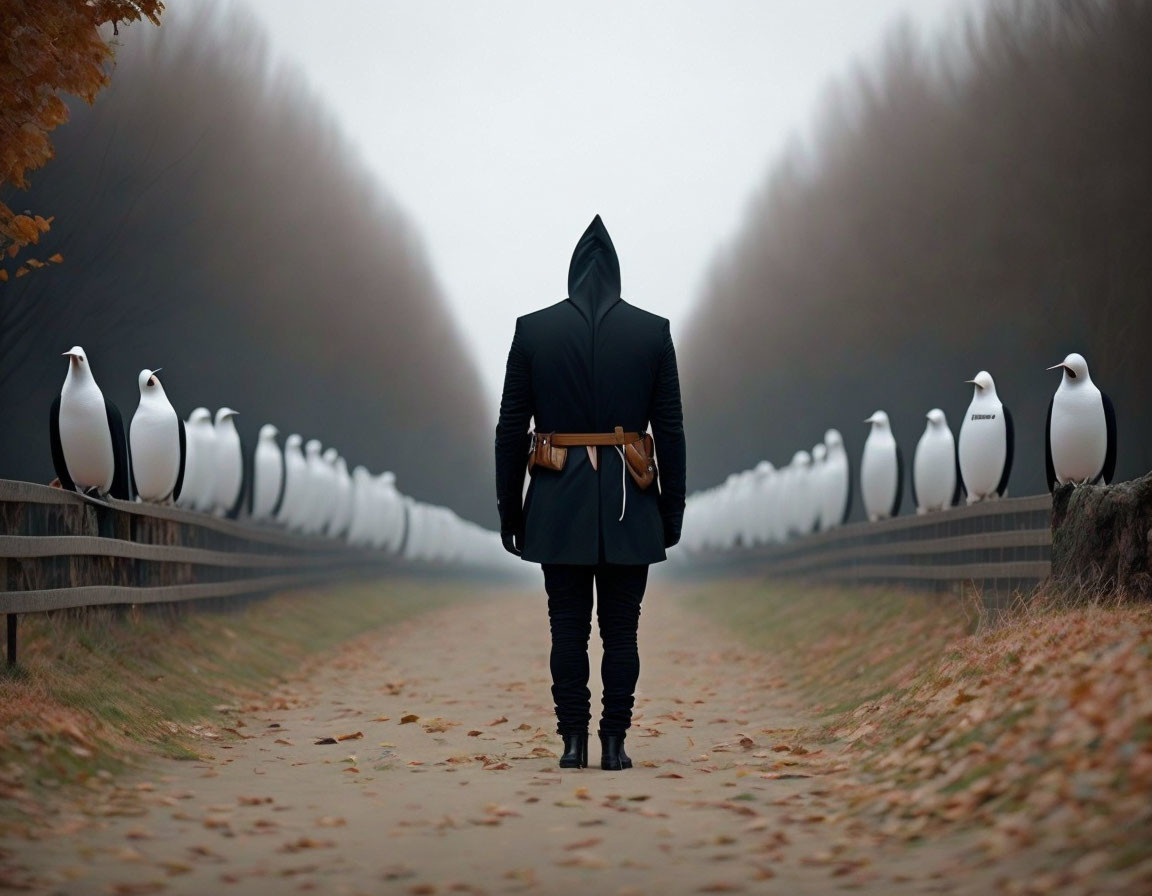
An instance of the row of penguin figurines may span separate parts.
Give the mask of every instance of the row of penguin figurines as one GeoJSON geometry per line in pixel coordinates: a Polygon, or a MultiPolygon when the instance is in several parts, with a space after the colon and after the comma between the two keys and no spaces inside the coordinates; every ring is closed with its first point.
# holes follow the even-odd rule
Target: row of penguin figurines
{"type": "Polygon", "coordinates": [[[54,399],[50,417],[52,458],[60,487],[93,496],[171,505],[233,519],[242,518],[278,525],[299,533],[343,539],[361,546],[398,551],[404,542],[410,550],[414,523],[441,547],[428,550],[438,555],[449,548],[454,559],[481,557],[490,550],[494,534],[456,516],[449,509],[418,503],[398,492],[392,472],[374,475],[361,465],[349,471],[346,461],[332,446],[323,451],[319,440],[304,442],[299,434],[289,434],[281,450],[276,426],[264,424],[252,452],[245,449],[235,425],[236,411],[224,406],[213,417],[207,408],[196,408],[185,423],[173,407],[155,370],[141,369],[138,378],[140,400],[126,433],[119,409],[101,393],[84,349],[76,345],[66,353],[68,369],[60,394],[54,399]]]}
{"type": "MultiPolygon", "coordinates": [[[[811,452],[798,450],[787,466],[777,469],[765,460],[751,470],[729,476],[724,484],[689,496],[682,543],[687,549],[713,549],[733,546],[737,542],[773,542],[846,523],[851,509],[853,474],[840,432],[831,428],[811,452]]],[[[915,450],[912,472],[912,502],[919,515],[958,505],[965,496],[968,504],[1005,497],[1013,465],[1014,435],[1012,415],[998,395],[992,375],[983,370],[972,379],[973,395],[956,439],[942,409],[931,409],[915,450]]],[[[1116,466],[1116,419],[1110,398],[1093,383],[1085,357],[1074,352],[1048,370],[1061,370],[1061,381],[1049,404],[1046,425],[1046,475],[1050,492],[1058,484],[1110,483],[1116,466]]],[[[898,515],[903,500],[904,462],[887,414],[880,409],[863,421],[871,426],[859,465],[860,495],[867,518],[872,522],[898,515]]]]}

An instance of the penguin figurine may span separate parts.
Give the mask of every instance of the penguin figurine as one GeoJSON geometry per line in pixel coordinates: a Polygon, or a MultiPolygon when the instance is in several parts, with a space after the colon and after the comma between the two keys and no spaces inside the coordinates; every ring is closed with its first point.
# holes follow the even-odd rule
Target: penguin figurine
{"type": "Polygon", "coordinates": [[[94,378],[88,359],[82,347],[74,346],[62,355],[69,358],[69,368],[60,394],[54,399],[50,412],[50,441],[54,468],[61,485],[69,490],[127,500],[131,499],[129,461],[122,417],[117,407],[105,398],[94,378]]]}
{"type": "Polygon", "coordinates": [[[242,444],[234,422],[237,412],[224,406],[216,412],[214,428],[215,436],[215,453],[214,510],[217,515],[236,519],[242,507],[244,498],[244,461],[242,444]]]}
{"type": "Polygon", "coordinates": [[[1046,471],[1049,490],[1053,491],[1057,484],[1110,484],[1115,470],[1117,437],[1115,415],[1111,399],[1092,382],[1086,360],[1079,353],[1073,353],[1048,370],[1063,369],[1061,383],[1049,404],[1046,425],[1046,471]]]}
{"type": "Polygon", "coordinates": [[[936,407],[928,412],[926,428],[917,445],[914,457],[912,481],[912,498],[919,515],[940,510],[958,503],[960,489],[955,440],[942,410],[936,407]]]}
{"type": "Polygon", "coordinates": [[[960,429],[958,445],[958,460],[963,488],[967,495],[967,504],[1005,496],[1014,459],[1014,423],[1009,409],[999,398],[994,380],[987,371],[980,371],[969,383],[973,385],[973,396],[960,429]]]}
{"type": "Polygon", "coordinates": [[[251,509],[253,518],[260,520],[271,520],[276,516],[283,498],[285,487],[285,457],[276,440],[279,431],[274,425],[266,424],[260,428],[253,461],[253,471],[251,509]]]}
{"type": "Polygon", "coordinates": [[[177,498],[181,490],[186,464],[186,433],[184,423],[168,400],[156,370],[143,369],[138,376],[140,402],[129,426],[129,442],[133,490],[139,500],[154,503],[168,502],[177,498]]]}
{"type": "Polygon", "coordinates": [[[861,492],[866,513],[870,522],[897,516],[901,504],[904,472],[902,454],[891,429],[888,415],[882,410],[876,412],[864,421],[872,426],[865,443],[861,465],[861,492]]]}
{"type": "Polygon", "coordinates": [[[847,455],[841,433],[835,429],[828,429],[825,434],[826,455],[823,493],[826,503],[822,513],[822,525],[826,529],[845,524],[850,514],[853,485],[852,480],[852,470],[847,455]]]}

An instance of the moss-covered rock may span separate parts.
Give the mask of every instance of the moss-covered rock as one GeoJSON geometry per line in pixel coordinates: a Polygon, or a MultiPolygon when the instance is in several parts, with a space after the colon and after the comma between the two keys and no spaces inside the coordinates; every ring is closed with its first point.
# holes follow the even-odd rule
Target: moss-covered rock
{"type": "Polygon", "coordinates": [[[1118,593],[1152,599],[1152,472],[1141,478],[1106,486],[1058,486],[1053,497],[1053,518],[1052,575],[1054,580],[1067,588],[1102,593],[1118,593]]]}

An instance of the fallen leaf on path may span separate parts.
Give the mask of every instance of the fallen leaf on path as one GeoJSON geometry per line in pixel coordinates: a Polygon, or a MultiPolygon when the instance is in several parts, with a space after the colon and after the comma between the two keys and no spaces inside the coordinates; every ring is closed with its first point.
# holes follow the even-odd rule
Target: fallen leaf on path
{"type": "Polygon", "coordinates": [[[563,848],[567,850],[587,849],[596,845],[603,841],[603,837],[591,837],[586,839],[567,844],[563,848]]]}
{"type": "Polygon", "coordinates": [[[335,846],[334,841],[328,840],[319,840],[306,836],[302,836],[294,840],[282,845],[278,851],[286,853],[295,853],[305,850],[314,849],[331,848],[335,846]]]}
{"type": "Polygon", "coordinates": [[[389,721],[391,717],[387,716],[380,716],[373,719],[373,721],[378,722],[382,722],[389,721]]]}
{"type": "Polygon", "coordinates": [[[325,737],[314,741],[314,745],[327,745],[336,744],[337,740],[331,737],[325,737]]]}
{"type": "Polygon", "coordinates": [[[350,740],[361,739],[364,735],[360,730],[355,732],[337,735],[336,741],[340,742],[350,740]]]}
{"type": "Polygon", "coordinates": [[[489,726],[493,726],[501,724],[508,722],[508,718],[505,716],[501,716],[486,724],[489,726]]]}
{"type": "Polygon", "coordinates": [[[531,730],[532,726],[527,723],[522,723],[521,725],[517,726],[515,730],[522,731],[531,730]]]}
{"type": "Polygon", "coordinates": [[[482,770],[504,770],[509,769],[512,767],[509,763],[501,761],[497,763],[484,765],[482,770]]]}
{"type": "Polygon", "coordinates": [[[591,869],[601,869],[606,868],[610,865],[605,859],[591,854],[583,853],[577,853],[570,857],[556,861],[555,864],[562,867],[575,867],[591,869]]]}
{"type": "Polygon", "coordinates": [[[656,777],[659,778],[682,779],[684,777],[677,773],[671,772],[657,775],[656,777]]]}
{"type": "Polygon", "coordinates": [[[413,723],[419,720],[419,715],[415,714],[407,714],[401,717],[399,724],[406,724],[413,723]]]}
{"type": "Polygon", "coordinates": [[[289,739],[285,738],[277,738],[273,743],[290,746],[294,746],[294,742],[289,739]]]}
{"type": "Polygon", "coordinates": [[[322,816],[316,820],[317,826],[324,827],[343,827],[347,825],[347,821],[343,817],[329,816],[322,816]]]}
{"type": "Polygon", "coordinates": [[[482,731],[473,729],[467,732],[467,736],[472,737],[478,736],[482,734],[482,731]]]}
{"type": "Polygon", "coordinates": [[[237,802],[241,805],[250,806],[268,804],[274,801],[272,797],[268,796],[262,796],[242,795],[237,798],[237,802]]]}

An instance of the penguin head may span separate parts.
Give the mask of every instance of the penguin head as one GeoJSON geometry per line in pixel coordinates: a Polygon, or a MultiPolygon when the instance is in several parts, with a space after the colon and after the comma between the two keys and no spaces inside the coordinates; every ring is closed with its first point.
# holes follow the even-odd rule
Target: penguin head
{"type": "Polygon", "coordinates": [[[1070,353],[1062,362],[1049,368],[1049,370],[1062,369],[1063,373],[1062,385],[1067,384],[1071,385],[1090,381],[1087,363],[1083,356],[1078,353],[1070,353]]]}
{"type": "Polygon", "coordinates": [[[271,424],[263,424],[260,430],[258,437],[260,441],[273,441],[279,434],[277,427],[271,424]]]}
{"type": "Polygon", "coordinates": [[[829,455],[839,451],[842,452],[844,444],[842,434],[836,429],[830,429],[825,432],[824,441],[829,455]]]}
{"type": "Polygon", "coordinates": [[[380,480],[382,484],[389,486],[393,486],[396,478],[394,473],[390,471],[386,471],[380,475],[380,480]]]}
{"type": "Polygon", "coordinates": [[[795,453],[790,464],[795,468],[800,469],[808,469],[811,465],[812,459],[807,451],[800,450],[795,453]]]}
{"type": "Polygon", "coordinates": [[[974,378],[965,382],[974,385],[974,397],[978,397],[982,395],[988,395],[995,396],[996,392],[994,382],[990,374],[986,371],[980,371],[974,378]]]}
{"type": "Polygon", "coordinates": [[[310,459],[313,458],[319,459],[321,454],[321,443],[315,439],[310,439],[304,446],[305,453],[310,459]]]}
{"type": "Polygon", "coordinates": [[[863,421],[864,422],[872,425],[873,429],[879,429],[886,430],[890,428],[889,416],[883,410],[879,410],[863,421]]]}
{"type": "Polygon", "coordinates": [[[303,441],[301,435],[294,433],[288,436],[285,443],[285,450],[300,450],[303,441]]]}
{"type": "MultiPolygon", "coordinates": [[[[216,426],[220,426],[232,420],[237,414],[236,410],[226,407],[222,407],[216,412],[215,419],[216,426]]],[[[234,426],[234,422],[230,425],[234,426]]]]}
{"type": "Polygon", "coordinates": [[[337,450],[333,447],[329,447],[322,453],[322,458],[328,465],[334,465],[336,461],[338,454],[337,450]]]}
{"type": "Polygon", "coordinates": [[[768,460],[762,460],[757,465],[755,469],[759,479],[766,479],[774,473],[774,466],[768,460]]]}
{"type": "Polygon", "coordinates": [[[827,454],[827,447],[822,441],[813,446],[811,454],[813,465],[821,464],[826,460],[827,454]]]}
{"type": "Polygon", "coordinates": [[[138,384],[140,393],[142,397],[150,397],[156,395],[164,395],[163,387],[156,375],[161,368],[154,369],[156,370],[146,369],[141,370],[138,376],[138,384]]]}
{"type": "Polygon", "coordinates": [[[937,429],[946,427],[946,417],[943,411],[938,408],[934,408],[926,414],[929,427],[937,429]]]}
{"type": "Polygon", "coordinates": [[[369,472],[363,465],[357,465],[352,472],[352,479],[358,484],[364,483],[370,476],[369,472]]]}
{"type": "Polygon", "coordinates": [[[75,345],[69,350],[63,353],[64,356],[69,358],[69,375],[90,375],[90,371],[85,352],[81,346],[75,345]]]}

